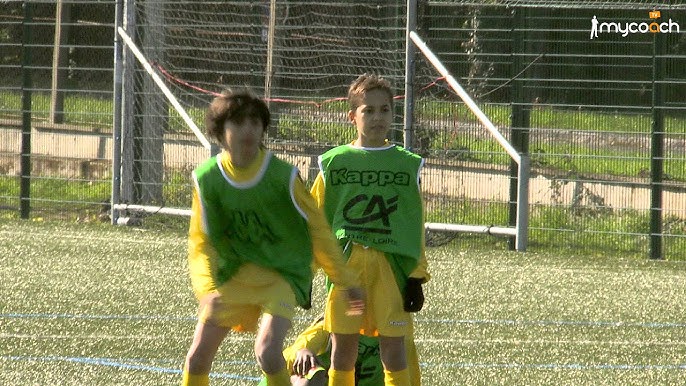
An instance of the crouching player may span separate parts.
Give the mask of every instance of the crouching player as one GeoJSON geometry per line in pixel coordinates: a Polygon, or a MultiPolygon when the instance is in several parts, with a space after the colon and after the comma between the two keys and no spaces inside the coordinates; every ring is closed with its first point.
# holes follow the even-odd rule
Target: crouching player
{"type": "MultiPolygon", "coordinates": [[[[328,372],[330,365],[331,346],[330,333],[324,329],[324,319],[320,318],[307,328],[295,339],[294,343],[284,350],[284,356],[287,363],[287,367],[291,372],[291,385],[296,386],[326,386],[328,382],[328,372]]],[[[358,353],[355,368],[355,386],[384,386],[384,376],[383,367],[379,353],[379,338],[373,337],[360,336],[358,347],[358,353]]],[[[408,367],[412,386],[420,386],[420,372],[417,354],[413,339],[413,335],[411,332],[405,339],[408,367]]],[[[267,386],[266,378],[263,378],[258,386],[267,386]]]]}

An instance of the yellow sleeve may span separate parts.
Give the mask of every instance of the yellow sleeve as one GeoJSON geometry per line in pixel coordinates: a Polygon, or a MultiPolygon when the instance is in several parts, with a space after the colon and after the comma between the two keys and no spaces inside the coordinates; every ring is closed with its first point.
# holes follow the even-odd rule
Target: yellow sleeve
{"type": "Polygon", "coordinates": [[[312,187],[310,192],[316,203],[319,208],[323,208],[324,204],[324,195],[325,191],[324,190],[325,186],[323,176],[320,170],[317,176],[312,187]]]}
{"type": "Polygon", "coordinates": [[[408,276],[412,278],[423,279],[424,284],[429,280],[431,276],[428,272],[428,263],[425,254],[422,254],[417,266],[412,273],[408,276]]]}
{"type": "Polygon", "coordinates": [[[318,207],[315,201],[306,188],[303,182],[299,178],[295,180],[294,189],[294,196],[297,204],[307,216],[307,223],[311,238],[315,265],[323,269],[326,274],[333,283],[341,288],[347,288],[353,286],[358,286],[359,282],[351,270],[346,266],[342,251],[321,208],[318,207]]]}
{"type": "MultiPolygon", "coordinates": [[[[419,261],[417,266],[414,270],[408,277],[422,279],[424,283],[430,280],[430,275],[428,272],[428,262],[426,258],[426,249],[425,232],[423,232],[421,239],[421,253],[419,261]]],[[[422,218],[425,219],[425,206],[422,202],[422,218]]]]}
{"type": "Polygon", "coordinates": [[[319,355],[325,352],[329,343],[329,333],[324,328],[324,322],[322,318],[306,328],[303,332],[298,335],[292,345],[288,346],[283,352],[284,357],[287,363],[287,369],[292,369],[295,361],[297,352],[301,349],[307,349],[316,355],[319,355]]]}
{"type": "Polygon", "coordinates": [[[215,267],[217,254],[209,239],[204,229],[204,212],[197,188],[194,188],[193,193],[189,231],[188,248],[188,265],[192,288],[198,300],[205,294],[215,291],[217,287],[212,273],[215,267]]]}

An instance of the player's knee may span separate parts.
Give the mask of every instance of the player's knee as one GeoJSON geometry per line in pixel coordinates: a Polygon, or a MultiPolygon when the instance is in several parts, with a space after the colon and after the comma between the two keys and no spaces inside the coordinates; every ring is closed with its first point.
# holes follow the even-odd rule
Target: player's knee
{"type": "Polygon", "coordinates": [[[332,352],[331,356],[332,360],[332,367],[338,370],[345,371],[349,371],[353,370],[356,362],[358,351],[358,342],[359,336],[356,334],[334,334],[332,341],[332,352]]]}
{"type": "Polygon", "coordinates": [[[406,351],[403,337],[395,337],[391,338],[387,337],[382,337],[379,342],[380,344],[380,353],[382,362],[385,368],[390,371],[399,371],[405,369],[407,365],[406,351]]]}
{"type": "Polygon", "coordinates": [[[185,367],[188,372],[192,374],[205,374],[210,372],[211,368],[213,357],[210,355],[201,351],[191,349],[188,353],[186,357],[185,367]]]}
{"type": "Polygon", "coordinates": [[[338,370],[343,371],[350,371],[354,369],[356,360],[357,359],[356,352],[342,351],[332,351],[331,361],[332,367],[338,370]]]}
{"type": "Polygon", "coordinates": [[[258,363],[264,372],[270,374],[276,373],[285,367],[285,361],[283,357],[281,345],[278,342],[268,341],[258,342],[255,346],[255,355],[258,363]]]}
{"type": "Polygon", "coordinates": [[[209,311],[212,312],[219,310],[222,304],[222,300],[221,296],[211,296],[206,299],[206,306],[209,311]]]}

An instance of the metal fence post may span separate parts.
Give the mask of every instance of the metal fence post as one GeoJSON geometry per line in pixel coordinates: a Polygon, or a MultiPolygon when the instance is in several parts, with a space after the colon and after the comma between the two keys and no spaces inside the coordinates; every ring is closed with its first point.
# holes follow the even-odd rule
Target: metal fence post
{"type": "Polygon", "coordinates": [[[515,250],[522,252],[526,250],[528,243],[529,215],[529,192],[530,170],[530,157],[522,152],[518,166],[517,195],[516,226],[515,250]]]}
{"type": "Polygon", "coordinates": [[[33,6],[31,2],[27,1],[23,3],[23,19],[22,54],[22,94],[21,98],[22,110],[22,124],[20,170],[20,217],[28,220],[30,212],[31,163],[32,100],[32,70],[31,66],[32,62],[32,50],[33,6]]]}
{"type": "Polygon", "coordinates": [[[414,115],[414,90],[413,86],[414,82],[415,60],[415,49],[414,44],[410,38],[410,32],[414,32],[416,28],[417,22],[416,18],[417,14],[417,0],[407,0],[406,38],[405,67],[404,115],[403,140],[404,147],[411,150],[413,146],[414,138],[414,134],[412,126],[414,115]]]}
{"type": "MultiPolygon", "coordinates": [[[[142,116],[137,120],[134,129],[134,177],[137,185],[136,196],[138,202],[148,204],[160,204],[164,203],[163,192],[164,166],[164,148],[163,137],[168,128],[169,118],[169,104],[167,100],[151,78],[145,77],[141,86],[142,95],[137,100],[139,112],[142,116]]],[[[170,6],[168,0],[153,2],[143,2],[143,7],[146,11],[148,26],[143,31],[140,44],[147,48],[147,60],[153,62],[162,62],[166,54],[164,26],[165,22],[165,9],[170,6]]]]}
{"type": "Polygon", "coordinates": [[[650,213],[650,259],[663,259],[662,243],[663,239],[662,230],[663,205],[662,198],[663,192],[664,152],[664,80],[665,74],[664,45],[664,36],[660,33],[655,33],[653,43],[653,65],[652,100],[651,151],[650,194],[651,198],[650,213]]]}
{"type": "Polygon", "coordinates": [[[50,123],[64,123],[64,117],[65,81],[68,75],[69,56],[69,49],[68,45],[72,22],[71,13],[71,9],[72,5],[61,0],[58,0],[56,4],[56,11],[55,32],[53,54],[50,112],[50,123]]]}
{"type": "Polygon", "coordinates": [[[111,204],[111,224],[117,224],[118,212],[114,206],[121,203],[121,159],[122,107],[123,83],[122,79],[123,75],[123,48],[120,35],[117,33],[117,29],[123,25],[124,4],[124,0],[117,0],[115,12],[114,53],[114,77],[113,100],[113,134],[112,177],[111,204]]]}
{"type": "MultiPolygon", "coordinates": [[[[526,107],[528,102],[525,94],[523,81],[516,78],[522,70],[522,59],[526,52],[525,45],[526,25],[525,8],[514,8],[512,12],[511,49],[511,91],[510,95],[511,107],[511,141],[516,150],[522,154],[528,154],[528,128],[530,124],[530,112],[526,107]]],[[[513,159],[510,163],[509,210],[509,225],[514,226],[520,221],[518,213],[520,213],[519,205],[523,205],[523,201],[517,199],[521,191],[518,178],[529,178],[520,173],[521,167],[513,159]]],[[[509,237],[508,246],[510,250],[518,249],[516,246],[518,238],[509,237]]]]}

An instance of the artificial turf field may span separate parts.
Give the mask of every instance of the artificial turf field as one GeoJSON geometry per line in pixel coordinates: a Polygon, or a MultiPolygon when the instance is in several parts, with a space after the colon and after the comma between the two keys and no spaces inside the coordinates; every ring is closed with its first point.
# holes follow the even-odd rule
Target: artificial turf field
{"type": "MultiPolygon", "coordinates": [[[[416,339],[424,385],[685,385],[686,377],[686,263],[599,255],[595,257],[467,248],[457,242],[426,250],[433,279],[425,285],[426,307],[416,315],[416,339]]],[[[179,231],[58,222],[43,222],[0,219],[0,385],[180,385],[180,369],[193,332],[196,304],[190,289],[185,262],[186,236],[179,231]]],[[[252,353],[253,334],[237,334],[228,336],[213,367],[211,385],[256,385],[260,374],[252,353]]],[[[324,294],[322,276],[317,275],[313,310],[298,312],[292,333],[299,331],[321,312],[324,294]]]]}

